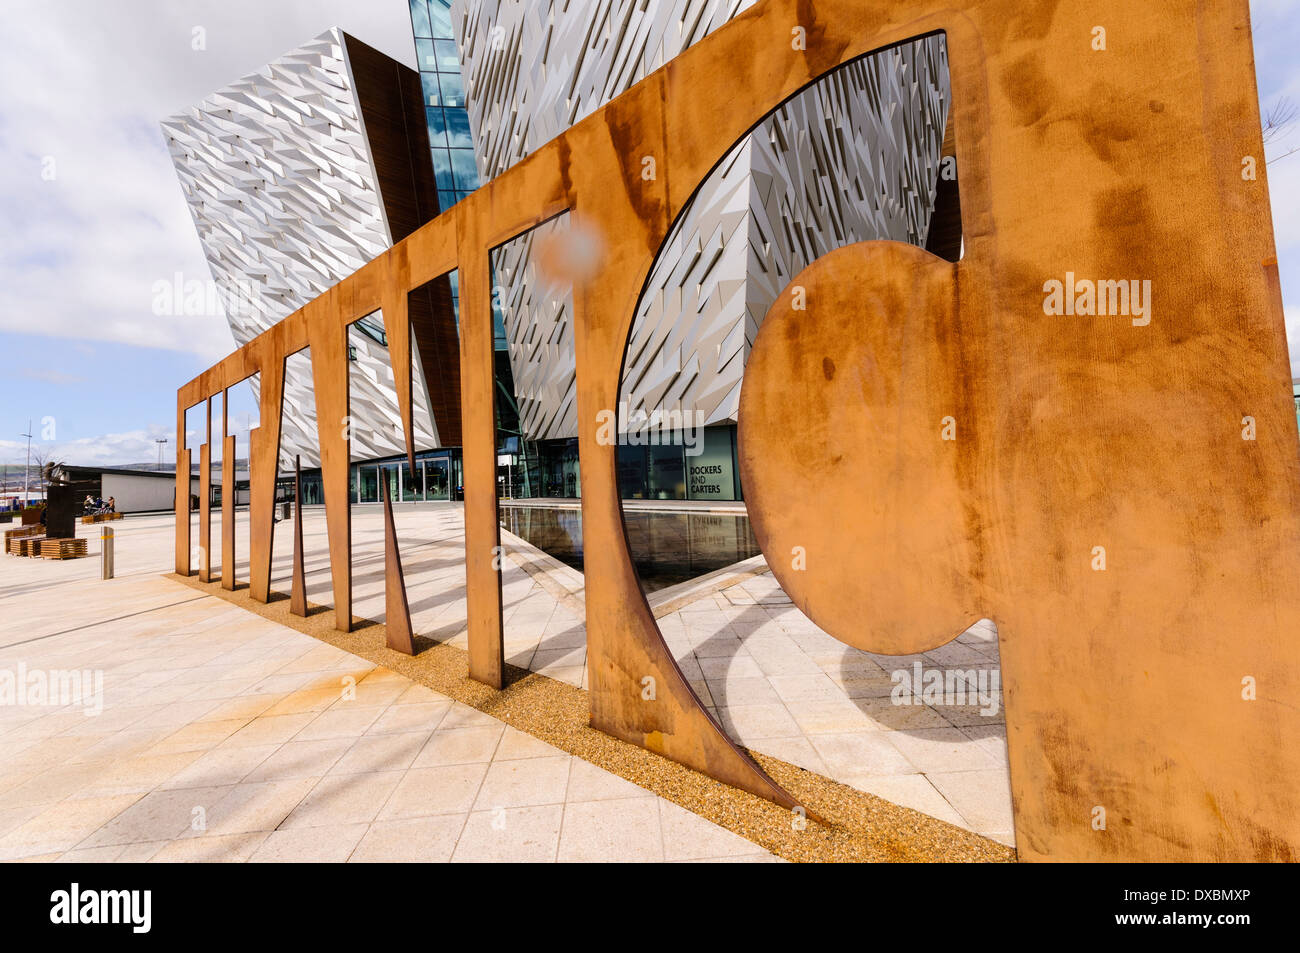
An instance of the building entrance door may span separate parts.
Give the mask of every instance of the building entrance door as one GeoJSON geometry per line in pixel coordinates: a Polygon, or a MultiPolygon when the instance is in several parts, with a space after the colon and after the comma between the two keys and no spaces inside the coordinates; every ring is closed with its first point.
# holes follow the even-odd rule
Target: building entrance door
{"type": "Polygon", "coordinates": [[[450,487],[448,469],[448,460],[443,458],[424,460],[427,500],[450,500],[450,487]]]}
{"type": "Polygon", "coordinates": [[[359,472],[359,503],[371,503],[379,501],[379,489],[377,468],[373,466],[361,466],[359,472]]]}
{"type": "MultiPolygon", "coordinates": [[[[388,485],[389,499],[394,502],[402,500],[400,489],[399,468],[397,464],[382,465],[379,469],[381,481],[386,481],[388,485]]],[[[382,493],[379,498],[381,503],[383,499],[382,493]]]]}

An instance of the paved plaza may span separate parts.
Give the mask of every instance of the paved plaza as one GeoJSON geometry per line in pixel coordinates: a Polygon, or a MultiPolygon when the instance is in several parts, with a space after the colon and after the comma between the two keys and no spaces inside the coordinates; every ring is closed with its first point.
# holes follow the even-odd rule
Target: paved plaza
{"type": "MultiPolygon", "coordinates": [[[[0,669],[103,670],[103,712],[90,718],[77,706],[0,708],[0,859],[175,860],[774,860],[765,849],[613,774],[373,663],[169,579],[173,538],[171,517],[142,517],[118,522],[117,580],[100,582],[97,558],[56,562],[6,557],[0,596],[10,608],[0,626],[0,669]]],[[[924,657],[886,658],[852,650],[821,632],[794,609],[768,572],[718,576],[695,592],[656,593],[660,627],[692,685],[733,738],[748,747],[1008,844],[1013,842],[1003,719],[970,706],[892,705],[890,672],[913,667],[997,671],[996,635],[984,624],[924,657]]],[[[503,588],[508,661],[580,687],[586,676],[581,577],[510,536],[503,588]]],[[[463,520],[456,504],[422,504],[395,509],[414,627],[422,635],[465,646],[463,520]]],[[[383,622],[382,521],[378,507],[354,508],[354,613],[383,622]]],[[[322,605],[331,601],[323,509],[303,510],[308,598],[322,605]]],[[[278,526],[272,588],[288,591],[290,534],[278,526]]],[[[237,529],[240,581],[247,581],[247,527],[241,512],[237,529]]]]}
{"type": "MultiPolygon", "coordinates": [[[[894,705],[892,671],[922,669],[998,672],[997,634],[990,623],[979,623],[954,641],[925,655],[896,657],[873,655],[849,647],[819,630],[794,605],[766,571],[715,592],[708,592],[656,621],[692,687],[733,738],[745,746],[1013,846],[1014,842],[1004,717],[999,690],[997,712],[985,715],[979,705],[894,705]]],[[[552,563],[547,577],[530,576],[511,560],[503,568],[505,647],[508,662],[585,688],[585,631],[580,596],[581,574],[552,563]]],[[[397,511],[396,517],[415,631],[466,648],[463,561],[464,539],[460,507],[425,503],[397,511]]],[[[376,512],[359,507],[354,510],[355,614],[383,621],[382,526],[376,512]]],[[[309,600],[323,604],[332,603],[323,510],[303,510],[309,600]]],[[[276,563],[276,587],[288,591],[289,554],[281,553],[276,563]]],[[[531,550],[521,539],[503,538],[507,554],[531,550]]],[[[669,594],[651,594],[652,606],[669,594]]]]}

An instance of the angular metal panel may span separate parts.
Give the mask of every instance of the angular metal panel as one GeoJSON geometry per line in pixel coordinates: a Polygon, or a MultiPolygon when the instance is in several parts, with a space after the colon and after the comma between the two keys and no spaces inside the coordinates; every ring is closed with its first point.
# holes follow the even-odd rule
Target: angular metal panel
{"type": "MultiPolygon", "coordinates": [[[[389,248],[393,240],[347,54],[348,37],[336,27],[161,124],[237,345],[241,346],[389,248]]],[[[354,359],[360,370],[352,399],[358,422],[354,449],[366,459],[404,452],[387,349],[375,336],[361,336],[355,344],[354,359]]],[[[311,375],[294,372],[286,379],[281,468],[288,471],[298,454],[312,466],[319,464],[311,414],[311,375]]],[[[412,412],[413,440],[421,449],[440,445],[422,372],[417,366],[412,412]]],[[[378,315],[371,327],[383,331],[378,315]]]]}
{"type": "MultiPolygon", "coordinates": [[[[854,241],[886,239],[923,244],[933,203],[948,92],[947,60],[942,37],[932,36],[847,65],[786,103],[734,146],[705,181],[673,227],[647,283],[628,345],[623,392],[628,414],[688,413],[708,424],[735,422],[743,368],[763,317],[789,278],[820,255],[854,241]]],[[[453,22],[459,30],[480,174],[498,175],[753,4],[751,0],[681,0],[648,4],[627,0],[584,0],[523,4],[499,0],[455,0],[453,22]]],[[[571,294],[550,294],[538,271],[537,248],[560,223],[548,223],[494,251],[494,280],[500,291],[521,428],[530,440],[565,438],[578,435],[571,294]]],[[[642,155],[624,157],[642,173],[642,155]]]]}
{"type": "Polygon", "coordinates": [[[390,496],[389,481],[381,480],[384,510],[385,551],[385,617],[386,643],[389,648],[407,655],[415,655],[412,626],[390,496]]]}

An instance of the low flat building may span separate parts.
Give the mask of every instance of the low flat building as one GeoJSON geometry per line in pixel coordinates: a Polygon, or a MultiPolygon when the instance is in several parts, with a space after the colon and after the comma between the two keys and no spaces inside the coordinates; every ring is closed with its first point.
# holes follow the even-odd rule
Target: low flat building
{"type": "MultiPolygon", "coordinates": [[[[84,467],[64,464],[55,471],[59,478],[68,482],[92,484],[97,487],[86,491],[104,500],[114,498],[116,511],[122,513],[136,513],[166,511],[174,508],[175,482],[175,471],[144,470],[95,466],[84,467]]],[[[191,480],[191,493],[196,497],[199,491],[199,481],[196,473],[191,480]]]]}

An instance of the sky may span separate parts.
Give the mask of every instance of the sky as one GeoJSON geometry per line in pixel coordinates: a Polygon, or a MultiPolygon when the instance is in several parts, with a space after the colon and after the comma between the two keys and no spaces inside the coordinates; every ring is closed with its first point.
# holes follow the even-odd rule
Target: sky
{"type": "Polygon", "coordinates": [[[24,464],[30,418],[34,451],[64,462],[86,465],[158,461],[156,438],[166,437],[165,461],[175,465],[175,390],[234,349],[235,342],[220,310],[198,315],[155,314],[155,285],[210,280],[210,273],[160,129],[160,121],[336,25],[412,68],[416,54],[405,0],[0,0],[0,368],[0,464],[24,464]]]}
{"type": "MultiPolygon", "coordinates": [[[[404,63],[415,65],[407,0],[0,0],[0,367],[0,464],[23,465],[30,419],[34,453],[80,465],[137,463],[158,460],[157,438],[167,438],[164,461],[175,462],[175,389],[234,349],[234,341],[220,310],[196,315],[157,313],[156,286],[211,279],[158,122],[335,25],[404,63]]],[[[1300,144],[1299,117],[1268,150],[1268,173],[1294,377],[1300,375],[1300,179],[1300,144]]],[[[1300,0],[1251,0],[1262,112],[1285,98],[1300,109],[1300,0]]]]}

